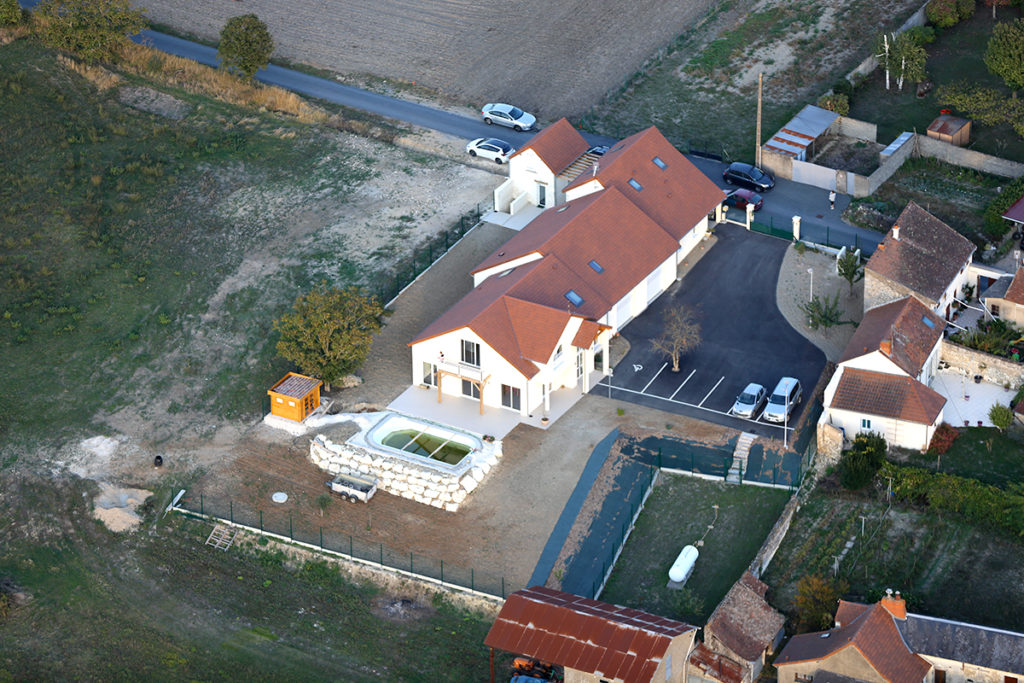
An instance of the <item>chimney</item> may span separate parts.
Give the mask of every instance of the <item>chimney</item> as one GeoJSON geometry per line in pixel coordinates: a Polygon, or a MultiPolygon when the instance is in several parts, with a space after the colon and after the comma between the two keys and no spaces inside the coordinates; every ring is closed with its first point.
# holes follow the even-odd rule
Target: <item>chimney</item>
{"type": "Polygon", "coordinates": [[[891,357],[892,353],[892,342],[890,338],[886,340],[882,340],[879,345],[879,349],[886,357],[891,357]]]}
{"type": "Polygon", "coordinates": [[[896,242],[900,240],[899,233],[899,228],[898,224],[894,224],[892,232],[893,234],[893,238],[896,242]]]}
{"type": "Polygon", "coordinates": [[[905,603],[898,590],[894,595],[892,589],[886,588],[886,596],[881,599],[880,603],[895,619],[905,620],[907,616],[905,603]]]}

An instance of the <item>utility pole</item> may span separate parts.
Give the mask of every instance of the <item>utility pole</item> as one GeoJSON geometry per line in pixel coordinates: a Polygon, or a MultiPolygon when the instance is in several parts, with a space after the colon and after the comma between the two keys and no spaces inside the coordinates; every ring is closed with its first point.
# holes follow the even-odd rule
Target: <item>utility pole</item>
{"type": "Polygon", "coordinates": [[[756,161],[755,165],[760,169],[762,162],[762,152],[761,148],[762,132],[762,96],[763,72],[759,72],[758,79],[757,113],[756,126],[756,138],[755,157],[756,161]]]}

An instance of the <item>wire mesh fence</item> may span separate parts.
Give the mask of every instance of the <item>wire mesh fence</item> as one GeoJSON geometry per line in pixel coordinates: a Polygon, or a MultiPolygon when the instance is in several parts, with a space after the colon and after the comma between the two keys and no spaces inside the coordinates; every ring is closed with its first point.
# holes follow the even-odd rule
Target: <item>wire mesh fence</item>
{"type": "Polygon", "coordinates": [[[512,584],[503,576],[464,567],[439,558],[408,551],[400,551],[377,541],[362,538],[342,530],[311,524],[307,517],[276,511],[255,510],[233,500],[215,501],[201,494],[197,497],[185,496],[175,508],[184,513],[248,528],[254,533],[275,535],[280,538],[384,569],[395,570],[449,586],[458,587],[504,599],[508,594],[525,586],[512,584]]]}
{"type": "Polygon", "coordinates": [[[638,489],[643,492],[639,498],[628,502],[628,516],[623,514],[621,522],[615,530],[614,540],[606,546],[605,556],[601,561],[600,573],[595,576],[593,580],[589,597],[596,599],[606,583],[623,548],[636,520],[643,508],[644,504],[654,485],[659,469],[654,467],[647,467],[644,471],[644,480],[642,486],[638,489]]]}

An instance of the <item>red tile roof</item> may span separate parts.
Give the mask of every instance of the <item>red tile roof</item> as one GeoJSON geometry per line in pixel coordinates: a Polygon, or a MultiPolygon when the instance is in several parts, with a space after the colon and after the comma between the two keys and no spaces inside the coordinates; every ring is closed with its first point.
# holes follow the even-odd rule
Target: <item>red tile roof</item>
{"type": "Polygon", "coordinates": [[[1019,268],[1015,274],[1006,292],[1002,298],[1013,303],[1024,305],[1024,268],[1019,268]]]}
{"type": "Polygon", "coordinates": [[[757,660],[774,642],[785,621],[784,616],[769,605],[764,598],[768,586],[757,579],[748,570],[732,587],[710,617],[706,626],[705,641],[709,632],[731,650],[747,662],[757,660]]]}
{"type": "Polygon", "coordinates": [[[965,265],[970,262],[975,245],[944,223],[911,201],[905,208],[894,225],[899,227],[899,240],[895,239],[892,230],[865,265],[865,269],[895,282],[934,301],[938,301],[946,289],[965,265]]]}
{"type": "Polygon", "coordinates": [[[589,145],[579,132],[564,117],[553,124],[544,128],[530,139],[528,143],[517,151],[512,157],[516,156],[531,148],[555,175],[559,174],[589,149],[589,145]]]}
{"type": "Polygon", "coordinates": [[[946,402],[944,397],[918,381],[909,377],[846,367],[842,369],[842,375],[831,403],[831,408],[929,425],[934,423],[946,402]]]}
{"type": "Polygon", "coordinates": [[[1004,218],[1019,223],[1024,223],[1024,196],[1023,196],[1015,202],[1002,216],[1004,218]]]}
{"type": "Polygon", "coordinates": [[[588,320],[583,320],[572,342],[573,346],[580,348],[587,349],[591,347],[598,336],[603,331],[609,329],[609,326],[588,320]]]}
{"type": "Polygon", "coordinates": [[[840,359],[840,364],[874,351],[879,350],[911,377],[917,377],[942,334],[946,322],[914,297],[907,297],[872,309],[865,313],[863,319],[848,343],[840,359]]]}
{"type": "Polygon", "coordinates": [[[827,658],[846,647],[854,647],[880,676],[890,683],[921,683],[932,667],[926,660],[911,651],[904,642],[892,616],[880,602],[865,609],[841,626],[822,633],[811,633],[794,636],[774,661],[776,667],[805,662],[816,662],[827,671],[827,658]]]}
{"type": "Polygon", "coordinates": [[[567,191],[595,179],[605,188],[616,187],[643,211],[677,240],[681,239],[705,216],[724,200],[725,193],[678,151],[654,126],[627,138],[615,145],[599,160],[596,174],[583,174],[566,187],[567,191]],[[630,179],[636,181],[643,189],[637,190],[629,184],[630,179]],[[666,165],[663,170],[653,161],[658,158],[666,165]]]}
{"type": "Polygon", "coordinates": [[[705,679],[715,680],[721,683],[741,683],[743,679],[743,670],[741,665],[721,655],[716,654],[702,643],[698,643],[689,660],[690,665],[699,669],[705,679]]]}
{"type": "Polygon", "coordinates": [[[639,611],[537,586],[512,593],[506,601],[484,641],[487,646],[535,658],[548,663],[627,682],[651,680],[673,639],[695,629],[687,624],[639,611]]]}

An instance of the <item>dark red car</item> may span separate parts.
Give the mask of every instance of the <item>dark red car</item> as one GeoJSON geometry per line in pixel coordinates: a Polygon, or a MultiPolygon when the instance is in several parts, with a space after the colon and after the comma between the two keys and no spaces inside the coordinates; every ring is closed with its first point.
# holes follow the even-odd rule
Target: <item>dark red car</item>
{"type": "Polygon", "coordinates": [[[724,201],[724,205],[745,209],[748,204],[753,205],[755,211],[761,210],[763,203],[763,197],[752,190],[744,189],[737,189],[729,192],[724,201]]]}

